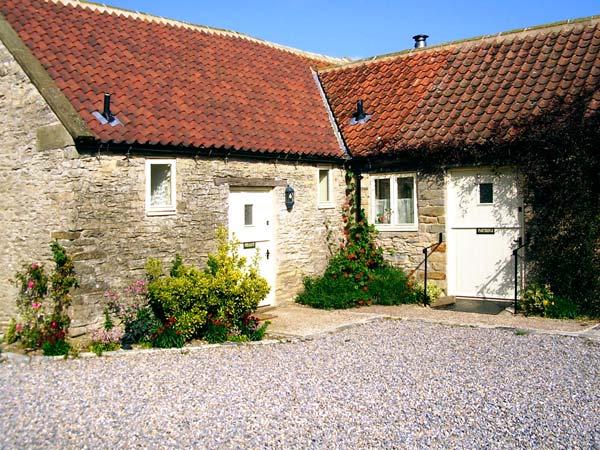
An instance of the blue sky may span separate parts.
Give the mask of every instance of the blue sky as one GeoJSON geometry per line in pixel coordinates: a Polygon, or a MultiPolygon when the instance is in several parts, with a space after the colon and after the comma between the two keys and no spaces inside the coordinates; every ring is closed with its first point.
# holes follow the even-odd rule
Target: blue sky
{"type": "Polygon", "coordinates": [[[308,51],[333,56],[366,57],[399,51],[413,46],[412,36],[416,34],[429,34],[429,45],[565,20],[600,14],[600,0],[409,0],[331,0],[283,0],[279,1],[257,0],[98,0],[110,5],[203,25],[237,31],[251,36],[308,51]]]}

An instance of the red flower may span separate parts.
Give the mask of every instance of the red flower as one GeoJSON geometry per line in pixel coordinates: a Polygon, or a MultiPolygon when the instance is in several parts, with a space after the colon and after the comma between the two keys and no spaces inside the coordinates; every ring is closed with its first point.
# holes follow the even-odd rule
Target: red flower
{"type": "Polygon", "coordinates": [[[358,301],[359,306],[362,306],[363,304],[363,300],[362,299],[358,301]]]}
{"type": "Polygon", "coordinates": [[[360,252],[361,254],[365,254],[366,252],[366,251],[364,248],[360,250],[360,252]]]}
{"type": "Polygon", "coordinates": [[[182,333],[178,330],[177,332],[176,330],[176,334],[179,335],[182,333]]]}
{"type": "Polygon", "coordinates": [[[347,278],[349,277],[349,274],[346,272],[344,272],[344,277],[347,278]]]}
{"type": "Polygon", "coordinates": [[[176,322],[176,318],[175,317],[171,317],[168,319],[169,323],[174,324],[176,322]]]}
{"type": "Polygon", "coordinates": [[[58,326],[56,322],[52,322],[51,324],[51,328],[57,328],[57,326],[58,326]]]}
{"type": "Polygon", "coordinates": [[[368,287],[367,286],[363,286],[363,291],[367,292],[368,291],[368,287]]]}
{"type": "Polygon", "coordinates": [[[356,259],[356,255],[352,253],[348,255],[348,259],[351,260],[352,260],[356,259]]]}

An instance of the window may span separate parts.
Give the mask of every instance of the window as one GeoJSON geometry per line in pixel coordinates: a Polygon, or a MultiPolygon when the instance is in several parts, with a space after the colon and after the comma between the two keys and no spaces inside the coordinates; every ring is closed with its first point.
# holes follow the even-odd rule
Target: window
{"type": "Polygon", "coordinates": [[[155,160],[146,160],[146,210],[148,215],[164,215],[176,213],[176,194],[175,183],[176,165],[175,160],[155,160]]]}
{"type": "Polygon", "coordinates": [[[244,207],[244,225],[247,226],[252,226],[253,224],[253,205],[251,204],[245,204],[244,207]]]}
{"type": "Polygon", "coordinates": [[[416,187],[416,183],[415,176],[411,174],[399,174],[395,175],[385,175],[373,177],[371,187],[372,196],[371,219],[379,228],[384,229],[413,230],[417,230],[416,187]]]}
{"type": "Polygon", "coordinates": [[[333,200],[333,174],[331,169],[318,169],[318,206],[322,208],[334,207],[333,200]]]}
{"type": "Polygon", "coordinates": [[[479,203],[482,204],[493,204],[493,183],[480,183],[479,186],[479,203]]]}

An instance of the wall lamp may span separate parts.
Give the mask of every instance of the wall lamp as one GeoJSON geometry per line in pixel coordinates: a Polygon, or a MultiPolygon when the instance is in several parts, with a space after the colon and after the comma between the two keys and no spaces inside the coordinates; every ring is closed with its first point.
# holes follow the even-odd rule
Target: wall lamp
{"type": "Polygon", "coordinates": [[[288,211],[291,211],[293,207],[295,202],[294,197],[294,189],[288,184],[285,190],[285,204],[288,211]]]}

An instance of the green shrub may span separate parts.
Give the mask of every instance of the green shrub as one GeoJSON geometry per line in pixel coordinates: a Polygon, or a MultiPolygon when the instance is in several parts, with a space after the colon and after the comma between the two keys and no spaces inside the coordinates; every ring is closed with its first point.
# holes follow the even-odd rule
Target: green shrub
{"type": "MultiPolygon", "coordinates": [[[[432,283],[427,283],[427,292],[428,300],[429,304],[436,301],[443,293],[443,290],[438,286],[432,283]]],[[[415,302],[423,302],[424,296],[424,285],[421,281],[414,284],[414,288],[415,302]]]]}
{"type": "Polygon", "coordinates": [[[521,300],[519,306],[522,311],[525,315],[537,315],[550,318],[566,318],[571,319],[577,317],[578,313],[577,305],[565,297],[554,294],[549,284],[542,285],[535,283],[531,283],[524,291],[521,296],[521,300]]]}
{"type": "Polygon", "coordinates": [[[176,319],[172,316],[161,326],[157,328],[152,338],[151,343],[154,348],[179,348],[183,347],[185,340],[181,331],[178,330],[176,326],[176,319]]]}
{"type": "Polygon", "coordinates": [[[320,277],[305,277],[303,281],[304,289],[300,292],[296,298],[296,302],[302,304],[321,309],[341,309],[359,306],[366,303],[370,298],[370,295],[361,288],[349,277],[326,274],[320,277]]]}
{"type": "Polygon", "coordinates": [[[69,343],[65,341],[66,333],[62,330],[55,330],[44,335],[42,341],[41,339],[42,345],[41,346],[44,356],[53,356],[66,355],[69,353],[70,347],[69,343]]]}
{"type": "Polygon", "coordinates": [[[7,344],[11,344],[17,341],[17,333],[16,328],[17,324],[15,319],[11,318],[6,332],[4,338],[4,342],[7,344]]]}
{"type": "Polygon", "coordinates": [[[132,344],[140,344],[149,343],[154,332],[161,325],[149,303],[147,295],[148,295],[147,283],[143,280],[138,280],[123,289],[121,293],[111,290],[106,291],[105,296],[108,300],[108,310],[113,313],[120,322],[124,330],[124,334],[122,338],[122,344],[127,347],[132,344]]]}
{"type": "Polygon", "coordinates": [[[542,285],[535,283],[531,283],[524,291],[521,295],[521,300],[518,306],[525,315],[536,315],[545,316],[545,311],[547,306],[554,302],[554,295],[548,284],[542,285]]]}
{"type": "Polygon", "coordinates": [[[375,304],[386,305],[395,305],[416,303],[418,298],[415,292],[412,288],[407,276],[402,270],[388,264],[384,265],[374,270],[373,279],[369,284],[369,291],[375,304]]]}
{"type": "Polygon", "coordinates": [[[148,265],[153,271],[149,275],[148,296],[153,310],[158,318],[165,322],[171,317],[177,321],[172,327],[180,332],[184,340],[203,336],[208,340],[221,340],[221,331],[214,328],[214,321],[228,325],[226,335],[231,334],[231,330],[244,330],[244,322],[257,307],[260,301],[266,297],[270,289],[266,281],[259,274],[257,257],[248,264],[246,258],[240,257],[238,251],[239,245],[237,241],[228,239],[227,229],[221,227],[217,232],[218,244],[217,253],[208,255],[207,268],[203,271],[193,267],[184,265],[180,257],[176,257],[168,276],[158,276],[164,272],[158,263],[152,260],[148,265]]]}
{"type": "Polygon", "coordinates": [[[184,340],[188,340],[198,335],[207,320],[207,299],[209,295],[210,283],[205,273],[195,268],[181,265],[178,270],[178,276],[160,277],[148,285],[148,296],[153,310],[157,317],[164,323],[171,317],[175,317],[177,324],[176,329],[181,332],[184,340]]]}
{"type": "Polygon", "coordinates": [[[16,303],[20,321],[15,326],[15,336],[24,348],[37,349],[44,348],[44,344],[49,341],[45,348],[50,352],[59,351],[64,345],[55,342],[63,340],[70,323],[68,310],[71,300],[71,290],[77,286],[73,262],[64,249],[57,242],[52,242],[51,246],[55,267],[50,276],[47,275],[43,264],[37,263],[23,265],[22,271],[16,273],[15,277],[19,293],[16,303]],[[57,334],[62,334],[63,338],[57,339],[57,334]]]}
{"type": "Polygon", "coordinates": [[[239,243],[236,239],[228,240],[227,229],[220,227],[216,234],[219,242],[216,254],[209,254],[205,273],[208,277],[209,285],[207,300],[208,312],[211,317],[223,318],[229,321],[234,325],[239,326],[246,317],[256,310],[260,301],[266,297],[270,290],[268,283],[259,275],[258,256],[249,262],[243,257],[238,256],[239,243]]]}
{"type": "Polygon", "coordinates": [[[578,309],[577,305],[573,303],[570,299],[559,295],[554,295],[554,301],[547,306],[545,311],[546,317],[556,318],[563,319],[575,319],[578,315],[578,309]]]}

